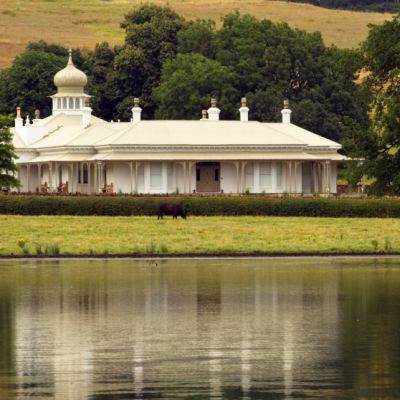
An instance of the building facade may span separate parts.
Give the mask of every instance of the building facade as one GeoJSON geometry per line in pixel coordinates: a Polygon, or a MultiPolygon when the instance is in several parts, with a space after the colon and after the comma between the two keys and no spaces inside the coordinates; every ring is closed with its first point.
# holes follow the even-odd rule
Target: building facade
{"type": "Polygon", "coordinates": [[[148,194],[179,193],[258,193],[284,194],[336,193],[337,164],[345,158],[338,153],[341,145],[290,123],[291,112],[287,101],[284,105],[281,123],[262,123],[248,120],[249,109],[244,98],[239,110],[240,121],[220,121],[216,100],[212,99],[210,108],[204,112],[201,120],[163,121],[142,121],[139,100],[135,99],[130,122],[108,122],[93,116],[89,103],[90,96],[83,91],[87,81],[86,75],[75,67],[70,54],[67,66],[53,77],[58,92],[52,96],[52,115],[42,120],[38,111],[32,122],[27,116],[24,122],[21,116],[21,110],[17,109],[14,131],[14,145],[17,152],[21,192],[104,193],[144,193],[148,194]]]}

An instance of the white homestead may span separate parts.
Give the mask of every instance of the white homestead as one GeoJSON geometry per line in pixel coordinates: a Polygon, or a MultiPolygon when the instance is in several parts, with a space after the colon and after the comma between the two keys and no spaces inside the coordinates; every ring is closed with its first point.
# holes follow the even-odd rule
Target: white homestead
{"type": "Polygon", "coordinates": [[[25,124],[21,117],[21,110],[17,109],[14,132],[14,145],[17,151],[21,192],[108,193],[245,193],[336,193],[337,163],[345,157],[336,152],[341,148],[339,144],[294,125],[290,121],[291,110],[286,100],[282,112],[282,123],[262,123],[249,120],[249,109],[245,98],[241,99],[240,121],[220,121],[216,99],[212,99],[210,109],[203,110],[201,120],[169,121],[165,120],[151,121],[142,120],[139,99],[134,100],[131,122],[108,122],[93,116],[88,101],[90,96],[83,92],[87,81],[86,75],[75,67],[70,54],[67,66],[55,75],[54,82],[58,90],[52,97],[53,111],[50,117],[40,119],[40,113],[36,112],[32,122],[26,116],[25,124]]]}

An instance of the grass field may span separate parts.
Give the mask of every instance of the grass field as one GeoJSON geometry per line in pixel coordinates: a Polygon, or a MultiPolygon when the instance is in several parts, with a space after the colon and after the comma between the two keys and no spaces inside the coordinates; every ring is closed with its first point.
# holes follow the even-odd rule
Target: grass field
{"type": "MultiPolygon", "coordinates": [[[[114,44],[123,42],[124,32],[118,27],[124,15],[132,8],[143,2],[138,0],[1,0],[0,5],[0,67],[8,66],[16,55],[21,52],[29,41],[44,40],[84,49],[92,49],[95,43],[106,40],[114,44]]],[[[293,27],[304,29],[308,31],[321,31],[326,44],[334,44],[340,47],[355,47],[366,37],[369,23],[379,24],[391,18],[391,14],[369,13],[325,9],[306,4],[296,4],[283,1],[263,0],[149,0],[154,3],[163,5],[167,4],[188,19],[209,18],[219,21],[221,16],[233,10],[251,14],[259,18],[266,18],[276,22],[281,21],[287,22],[293,27]]]]}
{"type": "Polygon", "coordinates": [[[240,253],[345,253],[400,252],[400,219],[322,218],[282,217],[191,217],[186,220],[174,220],[167,218],[159,221],[154,217],[92,217],[14,216],[0,215],[0,224],[3,228],[1,235],[0,255],[34,254],[47,252],[51,254],[97,255],[118,254],[139,254],[240,253]]]}

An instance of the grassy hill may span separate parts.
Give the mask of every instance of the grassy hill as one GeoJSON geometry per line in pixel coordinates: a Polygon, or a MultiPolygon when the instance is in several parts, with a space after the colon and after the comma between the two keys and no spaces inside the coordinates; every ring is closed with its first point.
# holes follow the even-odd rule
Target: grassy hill
{"type": "MultiPolygon", "coordinates": [[[[133,7],[142,3],[138,0],[3,0],[0,3],[0,67],[8,66],[14,57],[21,52],[29,41],[44,40],[68,46],[92,49],[95,43],[105,40],[113,44],[122,43],[125,33],[118,27],[125,13],[133,7]]],[[[218,20],[229,11],[237,10],[243,13],[249,13],[259,18],[266,18],[276,22],[281,21],[287,22],[290,26],[312,31],[321,31],[326,44],[334,44],[340,47],[355,47],[366,37],[369,23],[378,24],[391,18],[391,14],[369,13],[324,9],[310,5],[270,0],[154,0],[151,2],[162,5],[167,4],[188,19],[202,18],[218,20]]]]}

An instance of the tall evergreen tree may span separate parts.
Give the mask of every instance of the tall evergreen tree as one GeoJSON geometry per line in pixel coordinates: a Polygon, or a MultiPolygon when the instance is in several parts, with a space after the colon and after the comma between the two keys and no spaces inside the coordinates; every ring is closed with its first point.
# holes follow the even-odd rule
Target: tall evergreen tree
{"type": "Polygon", "coordinates": [[[8,116],[0,115],[0,189],[13,187],[17,187],[19,185],[19,181],[15,177],[14,175],[17,171],[17,167],[15,163],[16,156],[12,142],[12,134],[9,128],[12,122],[12,118],[8,116]]]}

